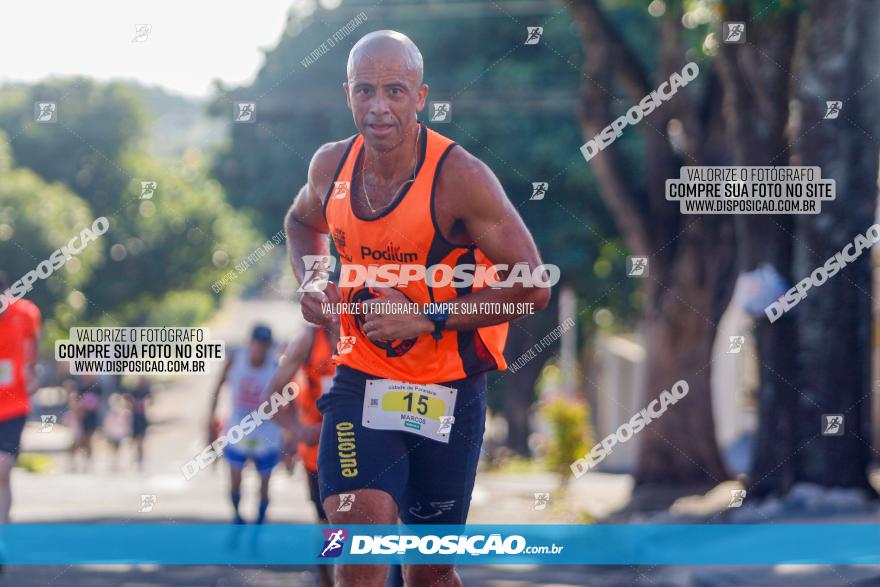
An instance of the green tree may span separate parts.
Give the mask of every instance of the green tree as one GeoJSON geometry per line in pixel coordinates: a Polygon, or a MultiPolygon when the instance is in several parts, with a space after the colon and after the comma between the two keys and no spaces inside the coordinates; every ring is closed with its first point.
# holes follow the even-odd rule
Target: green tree
{"type": "MultiPolygon", "coordinates": [[[[93,269],[92,278],[80,284],[87,302],[83,319],[103,323],[138,323],[158,315],[153,308],[190,291],[211,294],[211,284],[227,270],[230,262],[243,257],[262,242],[247,216],[228,205],[218,183],[207,176],[200,153],[190,151],[178,159],[161,161],[146,155],[146,139],[153,122],[141,96],[146,90],[120,82],[99,83],[86,78],[52,80],[31,86],[15,85],[0,90],[0,127],[8,131],[15,160],[47,180],[61,182],[91,205],[92,213],[109,217],[111,229],[103,238],[108,252],[93,269]],[[58,121],[52,125],[32,122],[34,101],[57,101],[58,121]],[[157,183],[152,199],[141,198],[144,181],[157,183]]],[[[204,315],[204,298],[193,306],[199,315],[204,315]]]]}
{"type": "MultiPolygon", "coordinates": [[[[92,226],[94,217],[88,204],[60,183],[47,183],[30,170],[11,166],[8,144],[0,132],[0,260],[0,268],[8,274],[10,281],[15,282],[50,257],[54,251],[66,245],[84,229],[92,226]]],[[[27,296],[43,311],[50,334],[69,327],[74,321],[87,313],[86,302],[82,290],[93,274],[95,266],[102,260],[107,242],[100,238],[87,246],[48,279],[36,281],[27,296]]]]}
{"type": "Polygon", "coordinates": [[[0,127],[15,139],[11,142],[17,164],[31,169],[48,181],[61,181],[83,197],[99,212],[117,207],[129,180],[118,162],[126,150],[137,150],[144,139],[149,122],[146,110],[135,91],[123,82],[100,83],[86,78],[54,79],[30,85],[6,86],[0,94],[0,127]],[[53,124],[34,123],[34,104],[39,101],[51,101],[57,104],[57,122],[53,124]]]}
{"type": "Polygon", "coordinates": [[[128,322],[143,322],[148,315],[156,315],[152,306],[162,303],[163,296],[190,290],[211,294],[211,284],[262,241],[246,217],[225,202],[219,185],[204,174],[198,161],[159,162],[142,155],[127,155],[121,162],[135,177],[156,182],[157,187],[152,199],[139,199],[140,179],[134,179],[126,190],[129,200],[110,216],[113,230],[109,234],[110,256],[99,268],[86,291],[97,307],[114,309],[111,316],[101,316],[104,321],[114,318],[128,322]]]}

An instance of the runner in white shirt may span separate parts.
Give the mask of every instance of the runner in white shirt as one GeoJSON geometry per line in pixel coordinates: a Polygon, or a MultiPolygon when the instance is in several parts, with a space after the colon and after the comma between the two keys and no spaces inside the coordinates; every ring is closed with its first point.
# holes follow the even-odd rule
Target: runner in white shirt
{"type": "Polygon", "coordinates": [[[242,470],[248,460],[252,461],[261,478],[261,486],[259,512],[256,524],[264,523],[269,501],[269,483],[272,471],[280,460],[283,443],[281,429],[275,422],[265,421],[244,435],[228,433],[234,428],[245,429],[241,422],[266,400],[264,392],[271,380],[276,368],[272,353],[272,333],[270,327],[259,325],[254,327],[249,347],[231,355],[227,362],[222,376],[212,393],[209,417],[209,442],[212,435],[211,426],[223,383],[228,383],[232,394],[232,407],[225,431],[231,443],[223,450],[230,467],[231,479],[230,497],[235,514],[235,522],[239,524],[245,523],[239,511],[242,470]]]}

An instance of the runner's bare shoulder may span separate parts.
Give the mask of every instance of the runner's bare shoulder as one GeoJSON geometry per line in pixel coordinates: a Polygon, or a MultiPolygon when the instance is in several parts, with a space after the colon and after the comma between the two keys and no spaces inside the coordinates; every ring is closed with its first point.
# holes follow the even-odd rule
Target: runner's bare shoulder
{"type": "Polygon", "coordinates": [[[322,204],[329,190],[332,181],[341,163],[350,142],[349,138],[341,141],[327,143],[321,146],[315,153],[310,163],[309,170],[309,185],[315,196],[320,199],[322,204]]]}
{"type": "Polygon", "coordinates": [[[502,186],[492,170],[480,159],[458,145],[447,154],[438,173],[434,195],[434,211],[444,235],[454,242],[472,242],[462,225],[462,221],[475,214],[494,213],[500,210],[506,210],[509,204],[502,186]]]}
{"type": "Polygon", "coordinates": [[[496,195],[500,184],[491,169],[480,159],[466,150],[460,144],[449,151],[440,169],[436,187],[437,205],[449,205],[456,206],[465,205],[475,197],[481,198],[496,195]]]}

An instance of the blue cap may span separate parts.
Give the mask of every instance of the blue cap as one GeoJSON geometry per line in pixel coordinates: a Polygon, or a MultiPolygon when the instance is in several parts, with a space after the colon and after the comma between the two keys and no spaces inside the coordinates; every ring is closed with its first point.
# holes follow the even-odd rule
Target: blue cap
{"type": "Polygon", "coordinates": [[[253,328],[252,334],[252,340],[260,341],[265,342],[272,342],[273,338],[271,329],[267,326],[263,325],[258,325],[253,328]]]}

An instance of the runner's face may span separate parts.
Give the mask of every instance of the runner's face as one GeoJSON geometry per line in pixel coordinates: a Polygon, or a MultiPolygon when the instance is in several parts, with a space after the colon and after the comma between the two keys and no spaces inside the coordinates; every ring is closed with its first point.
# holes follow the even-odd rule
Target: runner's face
{"type": "Polygon", "coordinates": [[[419,72],[410,68],[403,59],[382,59],[365,57],[356,64],[348,83],[344,84],[349,107],[352,111],[355,123],[368,145],[380,151],[387,151],[401,143],[406,135],[412,133],[417,121],[417,112],[423,109],[427,92],[427,85],[421,84],[419,72]]]}
{"type": "Polygon", "coordinates": [[[252,340],[250,344],[250,359],[255,364],[262,364],[266,357],[271,345],[267,342],[256,340],[252,340]]]}

